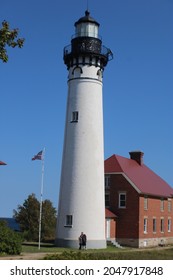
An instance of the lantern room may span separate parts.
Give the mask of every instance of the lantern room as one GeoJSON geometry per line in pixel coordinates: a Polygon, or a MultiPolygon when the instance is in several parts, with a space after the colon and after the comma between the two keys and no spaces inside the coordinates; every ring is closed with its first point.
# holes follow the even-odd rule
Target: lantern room
{"type": "Polygon", "coordinates": [[[85,16],[80,18],[75,24],[75,37],[91,37],[98,38],[98,33],[99,23],[93,19],[90,15],[89,11],[85,11],[85,16]]]}

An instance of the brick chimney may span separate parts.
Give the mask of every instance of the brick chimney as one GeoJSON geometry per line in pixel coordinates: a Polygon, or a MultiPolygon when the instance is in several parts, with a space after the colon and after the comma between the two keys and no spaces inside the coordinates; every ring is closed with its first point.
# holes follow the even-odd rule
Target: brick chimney
{"type": "Polygon", "coordinates": [[[136,161],[139,165],[142,165],[143,163],[143,157],[144,153],[141,151],[131,151],[130,153],[129,151],[130,157],[131,159],[136,161]]]}

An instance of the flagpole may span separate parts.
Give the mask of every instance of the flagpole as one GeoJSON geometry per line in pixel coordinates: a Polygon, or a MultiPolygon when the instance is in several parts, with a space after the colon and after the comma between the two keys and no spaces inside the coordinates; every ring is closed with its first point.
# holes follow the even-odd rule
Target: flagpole
{"type": "Polygon", "coordinates": [[[43,195],[44,179],[44,162],[45,152],[45,148],[43,149],[42,160],[42,165],[41,180],[41,186],[40,201],[40,208],[39,223],[39,241],[38,248],[40,251],[41,235],[42,219],[42,211],[43,195]]]}

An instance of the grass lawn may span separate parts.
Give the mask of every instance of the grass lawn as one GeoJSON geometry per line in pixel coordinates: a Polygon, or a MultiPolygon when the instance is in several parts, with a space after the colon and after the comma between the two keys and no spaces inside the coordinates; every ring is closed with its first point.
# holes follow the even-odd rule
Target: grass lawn
{"type": "Polygon", "coordinates": [[[34,243],[29,243],[27,244],[23,244],[22,249],[22,253],[35,253],[44,252],[49,254],[43,259],[53,260],[64,259],[68,260],[73,259],[80,260],[84,259],[89,260],[126,260],[173,260],[173,247],[165,248],[142,249],[137,249],[129,248],[119,249],[109,245],[106,249],[101,249],[93,250],[89,249],[85,251],[85,250],[80,251],[76,249],[58,248],[51,244],[41,244],[40,251],[38,248],[38,244],[34,243]]]}

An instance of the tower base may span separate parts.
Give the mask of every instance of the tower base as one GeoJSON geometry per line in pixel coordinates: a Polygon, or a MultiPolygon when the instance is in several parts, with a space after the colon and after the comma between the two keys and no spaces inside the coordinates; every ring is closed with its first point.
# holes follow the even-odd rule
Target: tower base
{"type": "MultiPolygon", "coordinates": [[[[55,244],[57,247],[72,248],[76,249],[79,248],[79,244],[78,240],[64,239],[57,239],[59,238],[55,239],[55,244]]],[[[87,243],[86,248],[89,249],[103,249],[107,247],[106,242],[106,240],[88,240],[87,243]]]]}

